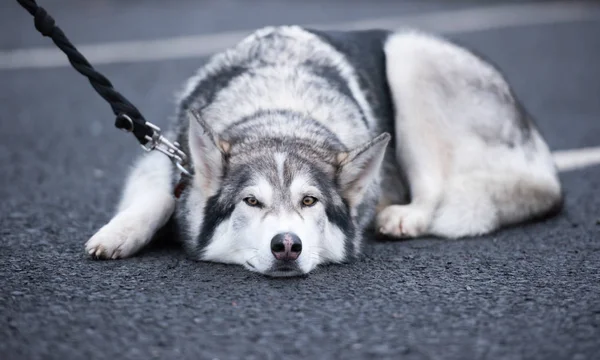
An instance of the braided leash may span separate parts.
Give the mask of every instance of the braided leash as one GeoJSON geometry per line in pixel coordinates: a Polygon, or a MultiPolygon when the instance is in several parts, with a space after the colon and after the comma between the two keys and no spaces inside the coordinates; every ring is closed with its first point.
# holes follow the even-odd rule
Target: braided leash
{"type": "Polygon", "coordinates": [[[17,0],[19,4],[29,12],[34,18],[35,27],[44,37],[50,37],[55,44],[67,57],[73,68],[86,77],[97,93],[108,102],[116,116],[115,126],[124,131],[132,133],[146,151],[158,150],[169,157],[184,175],[191,176],[191,172],[186,168],[187,162],[187,156],[179,149],[179,144],[170,142],[161,135],[160,127],[146,121],[138,109],[116,90],[108,79],[96,70],[68,39],[59,27],[55,25],[55,21],[43,8],[38,6],[35,0],[17,0]]]}

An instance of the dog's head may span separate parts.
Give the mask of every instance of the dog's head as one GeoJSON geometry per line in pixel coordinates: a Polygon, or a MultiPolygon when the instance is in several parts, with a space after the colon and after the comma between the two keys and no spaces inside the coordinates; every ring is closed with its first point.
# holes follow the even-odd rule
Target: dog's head
{"type": "Polygon", "coordinates": [[[355,149],[348,151],[333,151],[284,139],[249,142],[239,145],[221,138],[201,119],[190,118],[189,144],[195,175],[182,207],[187,221],[190,248],[200,259],[218,262],[240,264],[252,271],[274,276],[290,276],[308,273],[321,263],[342,262],[353,256],[353,247],[361,232],[356,227],[354,214],[380,167],[390,135],[383,134],[355,149]]]}

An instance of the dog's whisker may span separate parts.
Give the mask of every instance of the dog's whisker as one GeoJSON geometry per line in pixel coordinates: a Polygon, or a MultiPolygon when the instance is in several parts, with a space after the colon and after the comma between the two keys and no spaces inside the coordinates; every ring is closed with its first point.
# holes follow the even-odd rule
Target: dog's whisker
{"type": "Polygon", "coordinates": [[[232,251],[229,253],[236,253],[242,251],[257,251],[260,249],[256,248],[252,248],[248,247],[250,248],[239,248],[232,251]]]}
{"type": "Polygon", "coordinates": [[[322,247],[317,246],[314,248],[321,250],[327,255],[332,257],[336,257],[336,256],[330,249],[322,247]]]}
{"type": "Polygon", "coordinates": [[[310,257],[314,259],[321,260],[328,260],[327,258],[317,253],[312,252],[314,253],[309,254],[310,257]]]}

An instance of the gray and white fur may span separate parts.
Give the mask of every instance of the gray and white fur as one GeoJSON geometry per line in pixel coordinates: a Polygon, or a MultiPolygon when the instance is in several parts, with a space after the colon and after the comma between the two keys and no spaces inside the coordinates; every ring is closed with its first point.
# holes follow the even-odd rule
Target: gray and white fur
{"type": "Polygon", "coordinates": [[[415,31],[322,32],[293,26],[261,28],[234,47],[213,57],[190,79],[182,92],[172,136],[190,156],[195,174],[178,201],[172,196],[179,174],[166,157],[158,153],[143,155],[129,176],[116,215],[87,242],[86,251],[94,257],[112,259],[127,257],[139,251],[170,218],[175,222],[187,251],[196,259],[244,265],[249,270],[275,276],[306,274],[320,264],[345,262],[360,253],[363,232],[371,228],[384,235],[397,238],[433,235],[452,239],[488,233],[504,226],[545,216],[559,209],[562,202],[561,188],[549,149],[533,122],[497,69],[464,48],[437,37],[415,31]]]}

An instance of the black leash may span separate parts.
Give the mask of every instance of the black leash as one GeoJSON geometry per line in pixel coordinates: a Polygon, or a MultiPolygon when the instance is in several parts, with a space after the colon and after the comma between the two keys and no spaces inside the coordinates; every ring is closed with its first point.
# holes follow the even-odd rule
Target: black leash
{"type": "Polygon", "coordinates": [[[43,8],[38,6],[35,0],[17,0],[19,4],[29,12],[34,18],[35,27],[43,36],[50,37],[55,44],[67,57],[73,68],[86,77],[92,86],[101,97],[108,102],[116,116],[115,126],[124,131],[132,133],[146,151],[158,150],[170,158],[184,175],[191,176],[191,172],[186,168],[187,162],[187,156],[179,149],[179,144],[170,142],[161,135],[160,127],[146,121],[138,109],[116,90],[108,79],[96,70],[68,39],[59,27],[55,25],[55,21],[43,8]]]}

